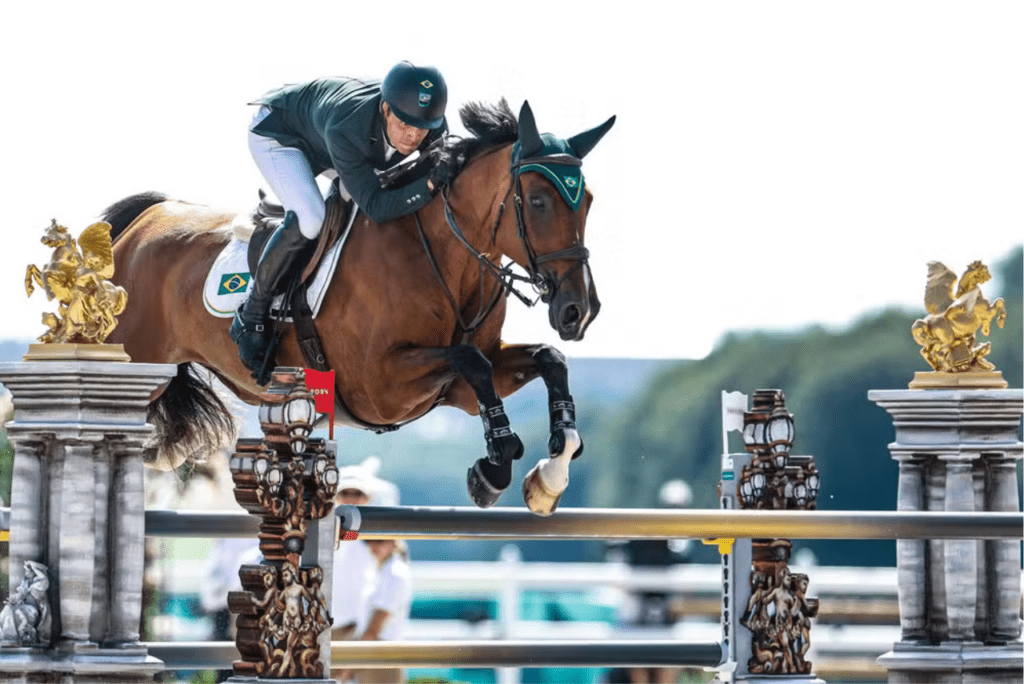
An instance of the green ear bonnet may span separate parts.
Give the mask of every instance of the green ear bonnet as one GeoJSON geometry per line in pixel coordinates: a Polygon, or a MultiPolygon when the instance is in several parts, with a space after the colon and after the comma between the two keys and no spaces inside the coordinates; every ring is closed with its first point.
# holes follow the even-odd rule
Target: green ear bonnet
{"type": "Polygon", "coordinates": [[[543,147],[527,160],[520,160],[521,145],[517,141],[513,147],[513,168],[523,161],[529,162],[518,167],[518,173],[529,171],[537,172],[543,175],[557,188],[564,199],[574,211],[578,211],[584,196],[584,178],[582,173],[581,164],[568,141],[554,136],[548,132],[540,135],[543,147]],[[570,163],[561,163],[560,160],[570,161],[570,163]]]}

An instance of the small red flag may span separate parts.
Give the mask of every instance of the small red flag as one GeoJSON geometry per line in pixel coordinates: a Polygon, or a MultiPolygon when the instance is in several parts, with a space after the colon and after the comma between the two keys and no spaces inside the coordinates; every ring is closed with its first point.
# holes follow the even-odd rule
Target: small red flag
{"type": "Polygon", "coordinates": [[[335,370],[323,372],[305,368],[305,379],[306,385],[315,400],[315,410],[319,413],[328,413],[330,418],[329,438],[333,440],[333,431],[335,415],[335,370]]]}

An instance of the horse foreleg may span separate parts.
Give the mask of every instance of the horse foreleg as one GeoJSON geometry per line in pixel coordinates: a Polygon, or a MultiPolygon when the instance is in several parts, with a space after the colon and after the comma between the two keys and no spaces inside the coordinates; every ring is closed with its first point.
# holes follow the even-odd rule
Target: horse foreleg
{"type": "Polygon", "coordinates": [[[467,472],[468,493],[479,508],[492,506],[511,482],[512,461],[521,458],[523,453],[523,444],[511,427],[502,401],[495,387],[492,362],[477,347],[469,345],[457,345],[449,348],[426,350],[419,350],[419,354],[428,353],[433,356],[440,355],[446,364],[465,384],[457,383],[450,390],[445,403],[457,405],[472,413],[472,402],[465,392],[466,386],[471,389],[483,424],[488,456],[478,460],[467,472]]]}
{"type": "Polygon", "coordinates": [[[25,283],[25,287],[27,294],[31,297],[34,292],[34,282],[38,282],[41,287],[43,284],[40,278],[40,270],[34,265],[29,265],[26,270],[25,283]]]}
{"type": "Polygon", "coordinates": [[[972,313],[976,318],[974,319],[980,321],[982,334],[986,336],[990,335],[992,322],[994,319],[1000,328],[1004,327],[1006,315],[1005,303],[1001,297],[990,304],[983,300],[976,305],[972,313]]]}
{"type": "Polygon", "coordinates": [[[568,484],[570,461],[582,454],[584,445],[575,424],[575,406],[568,386],[568,367],[564,356],[556,349],[547,345],[505,346],[494,357],[496,381],[523,382],[538,376],[542,378],[548,390],[550,417],[550,435],[548,445],[548,458],[542,460],[528,473],[523,483],[524,498],[530,510],[539,515],[549,515],[554,512],[568,484]]]}

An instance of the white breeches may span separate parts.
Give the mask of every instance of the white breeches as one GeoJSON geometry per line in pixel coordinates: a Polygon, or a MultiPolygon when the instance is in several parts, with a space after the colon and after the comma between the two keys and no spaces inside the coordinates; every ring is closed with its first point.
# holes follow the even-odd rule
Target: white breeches
{"type": "MultiPolygon", "coordinates": [[[[325,217],[325,203],[311,166],[303,153],[298,149],[284,146],[274,139],[255,134],[250,130],[248,136],[250,150],[256,164],[272,191],[286,210],[292,211],[297,215],[300,232],[308,239],[316,238],[320,233],[325,217]]],[[[271,111],[268,106],[261,106],[252,120],[253,126],[264,119],[271,111]]]]}

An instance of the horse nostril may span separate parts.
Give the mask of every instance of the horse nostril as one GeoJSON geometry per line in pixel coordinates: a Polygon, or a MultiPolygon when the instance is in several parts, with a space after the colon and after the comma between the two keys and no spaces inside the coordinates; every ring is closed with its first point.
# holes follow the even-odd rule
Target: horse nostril
{"type": "Polygon", "coordinates": [[[581,311],[577,304],[569,304],[563,310],[561,320],[563,327],[567,327],[577,324],[581,319],[581,311]]]}

